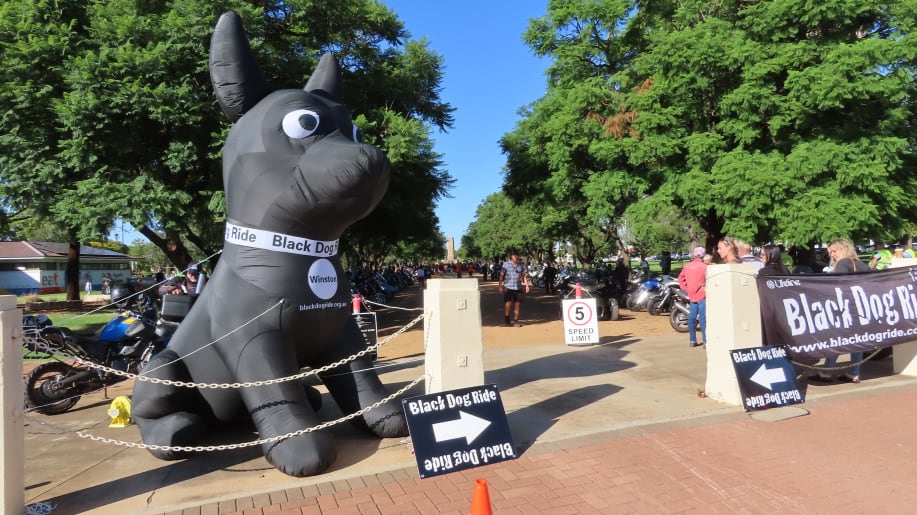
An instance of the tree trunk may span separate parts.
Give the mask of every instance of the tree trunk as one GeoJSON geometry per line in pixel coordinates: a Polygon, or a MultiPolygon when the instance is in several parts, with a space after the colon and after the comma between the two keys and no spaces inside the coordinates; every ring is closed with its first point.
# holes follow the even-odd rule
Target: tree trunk
{"type": "Polygon", "coordinates": [[[705,233],[705,249],[712,254],[713,254],[719,241],[725,236],[722,230],[726,220],[721,216],[719,216],[711,209],[706,216],[700,217],[699,222],[705,233]]]}
{"type": "Polygon", "coordinates": [[[166,231],[166,238],[161,237],[149,227],[145,225],[139,228],[139,232],[145,236],[148,240],[162,250],[173,264],[180,270],[185,270],[192,261],[190,253],[178,234],[173,231],[166,231]]]}
{"type": "Polygon", "coordinates": [[[80,301],[80,253],[81,243],[74,236],[74,231],[70,231],[71,236],[68,248],[65,276],[66,300],[71,301],[80,301]]]}

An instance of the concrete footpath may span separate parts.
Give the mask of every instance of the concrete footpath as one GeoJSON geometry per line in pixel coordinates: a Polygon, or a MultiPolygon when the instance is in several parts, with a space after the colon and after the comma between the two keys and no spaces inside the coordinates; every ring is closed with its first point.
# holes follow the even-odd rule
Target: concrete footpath
{"type": "MultiPolygon", "coordinates": [[[[917,490],[912,486],[917,466],[917,450],[912,429],[917,426],[917,379],[891,375],[891,359],[864,364],[863,383],[808,386],[806,404],[747,415],[739,408],[699,396],[705,377],[705,349],[689,349],[682,334],[620,338],[593,347],[570,347],[560,344],[485,350],[486,383],[499,387],[519,458],[420,481],[409,438],[377,441],[344,425],[332,428],[340,454],[328,473],[309,478],[290,478],[270,467],[257,447],[209,454],[174,463],[156,460],[145,451],[100,440],[141,442],[136,426],[112,430],[105,412],[109,402],[99,393],[85,397],[73,411],[56,416],[28,414],[26,432],[26,497],[30,513],[173,513],[178,514],[277,513],[469,513],[475,478],[487,479],[494,513],[775,513],[906,513],[917,507],[917,490]],[[77,430],[95,439],[77,437],[77,430]]],[[[382,380],[393,390],[424,374],[422,362],[416,357],[380,362],[382,380]]],[[[329,400],[319,415],[330,420],[341,415],[329,400]]],[[[240,432],[233,441],[242,442],[257,439],[253,433],[240,432]]],[[[129,385],[108,391],[109,398],[130,392],[129,385]]],[[[422,394],[422,383],[408,394],[422,394]]]]}

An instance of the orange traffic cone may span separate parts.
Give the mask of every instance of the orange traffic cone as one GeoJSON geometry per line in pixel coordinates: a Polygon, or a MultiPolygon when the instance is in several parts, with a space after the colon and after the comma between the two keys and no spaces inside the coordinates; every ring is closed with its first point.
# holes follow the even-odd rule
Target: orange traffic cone
{"type": "Polygon", "coordinates": [[[477,479],[475,483],[475,487],[471,506],[470,515],[492,515],[492,511],[487,483],[486,479],[477,479]]]}

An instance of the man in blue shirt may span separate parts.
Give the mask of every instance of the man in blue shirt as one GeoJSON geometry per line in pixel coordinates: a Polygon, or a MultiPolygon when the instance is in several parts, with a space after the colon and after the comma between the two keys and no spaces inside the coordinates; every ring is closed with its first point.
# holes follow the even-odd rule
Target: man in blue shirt
{"type": "Polygon", "coordinates": [[[524,267],[519,261],[519,255],[517,250],[513,249],[510,252],[510,257],[508,261],[504,262],[500,275],[499,292],[503,295],[504,301],[504,306],[505,322],[507,326],[521,326],[519,319],[520,309],[523,296],[523,287],[526,294],[530,289],[524,267]],[[514,317],[511,321],[510,317],[511,309],[514,317]]]}

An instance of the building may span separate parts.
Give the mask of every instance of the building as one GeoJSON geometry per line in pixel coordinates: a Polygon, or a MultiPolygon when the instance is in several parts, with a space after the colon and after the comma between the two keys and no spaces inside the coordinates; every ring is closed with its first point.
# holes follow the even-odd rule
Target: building
{"type": "MultiPolygon", "coordinates": [[[[15,242],[0,242],[0,294],[20,295],[34,293],[41,294],[63,292],[66,288],[65,275],[69,245],[64,243],[13,241],[15,242]]],[[[81,245],[80,252],[80,275],[79,282],[81,290],[88,276],[92,282],[94,290],[101,290],[103,274],[109,274],[113,282],[125,282],[132,276],[132,263],[139,258],[108,250],[81,245]]]]}

